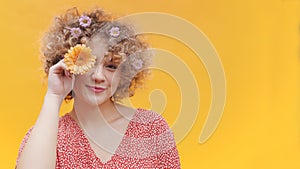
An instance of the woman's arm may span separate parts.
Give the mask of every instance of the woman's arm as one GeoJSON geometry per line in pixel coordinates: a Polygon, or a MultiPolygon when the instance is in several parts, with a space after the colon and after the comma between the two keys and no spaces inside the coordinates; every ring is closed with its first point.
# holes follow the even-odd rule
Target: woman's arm
{"type": "Polygon", "coordinates": [[[73,82],[74,76],[71,76],[66,70],[65,64],[61,61],[55,65],[50,68],[48,78],[48,89],[46,94],[44,98],[44,102],[39,116],[37,120],[35,125],[30,133],[30,135],[24,148],[19,156],[17,167],[19,169],[54,169],[56,164],[56,152],[57,138],[59,115],[59,111],[63,100],[66,95],[70,92],[73,87],[73,82]]]}

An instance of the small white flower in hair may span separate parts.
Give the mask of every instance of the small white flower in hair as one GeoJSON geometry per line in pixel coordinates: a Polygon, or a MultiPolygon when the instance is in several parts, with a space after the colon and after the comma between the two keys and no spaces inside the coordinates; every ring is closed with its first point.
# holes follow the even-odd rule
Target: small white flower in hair
{"type": "Polygon", "coordinates": [[[88,16],[84,15],[83,15],[79,18],[79,22],[81,26],[86,27],[90,26],[91,22],[91,20],[88,16]]]}
{"type": "Polygon", "coordinates": [[[140,59],[136,60],[136,61],[132,63],[132,66],[137,70],[141,69],[143,65],[143,61],[140,59]]]}
{"type": "Polygon", "coordinates": [[[78,38],[81,34],[82,32],[80,28],[71,28],[71,36],[75,38],[78,38]]]}
{"type": "Polygon", "coordinates": [[[115,38],[119,36],[120,35],[120,31],[119,27],[112,27],[109,31],[110,35],[115,38]]]}

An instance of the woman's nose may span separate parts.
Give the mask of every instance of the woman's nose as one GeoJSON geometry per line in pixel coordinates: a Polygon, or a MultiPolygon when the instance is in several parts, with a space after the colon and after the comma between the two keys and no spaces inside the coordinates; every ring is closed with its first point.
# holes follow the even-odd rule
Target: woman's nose
{"type": "Polygon", "coordinates": [[[93,70],[92,77],[93,81],[95,81],[97,83],[105,81],[104,71],[103,66],[96,66],[94,72],[93,70]]]}

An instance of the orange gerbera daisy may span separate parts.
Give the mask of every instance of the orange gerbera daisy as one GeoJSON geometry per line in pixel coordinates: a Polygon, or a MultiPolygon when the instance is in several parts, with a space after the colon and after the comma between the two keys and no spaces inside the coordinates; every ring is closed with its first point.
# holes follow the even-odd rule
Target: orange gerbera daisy
{"type": "Polygon", "coordinates": [[[94,65],[96,60],[96,56],[93,56],[89,47],[87,47],[83,44],[78,44],[74,47],[71,47],[65,55],[64,57],[64,61],[67,66],[67,70],[76,75],[81,74],[83,74],[89,71],[94,65]]]}

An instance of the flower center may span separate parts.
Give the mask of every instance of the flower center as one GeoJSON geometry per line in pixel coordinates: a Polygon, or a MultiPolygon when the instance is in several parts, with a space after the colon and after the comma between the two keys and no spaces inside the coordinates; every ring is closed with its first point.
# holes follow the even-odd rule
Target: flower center
{"type": "Polygon", "coordinates": [[[87,59],[86,59],[88,56],[87,57],[88,53],[84,51],[81,51],[79,54],[75,64],[79,66],[81,66],[85,64],[86,64],[87,59]]]}

